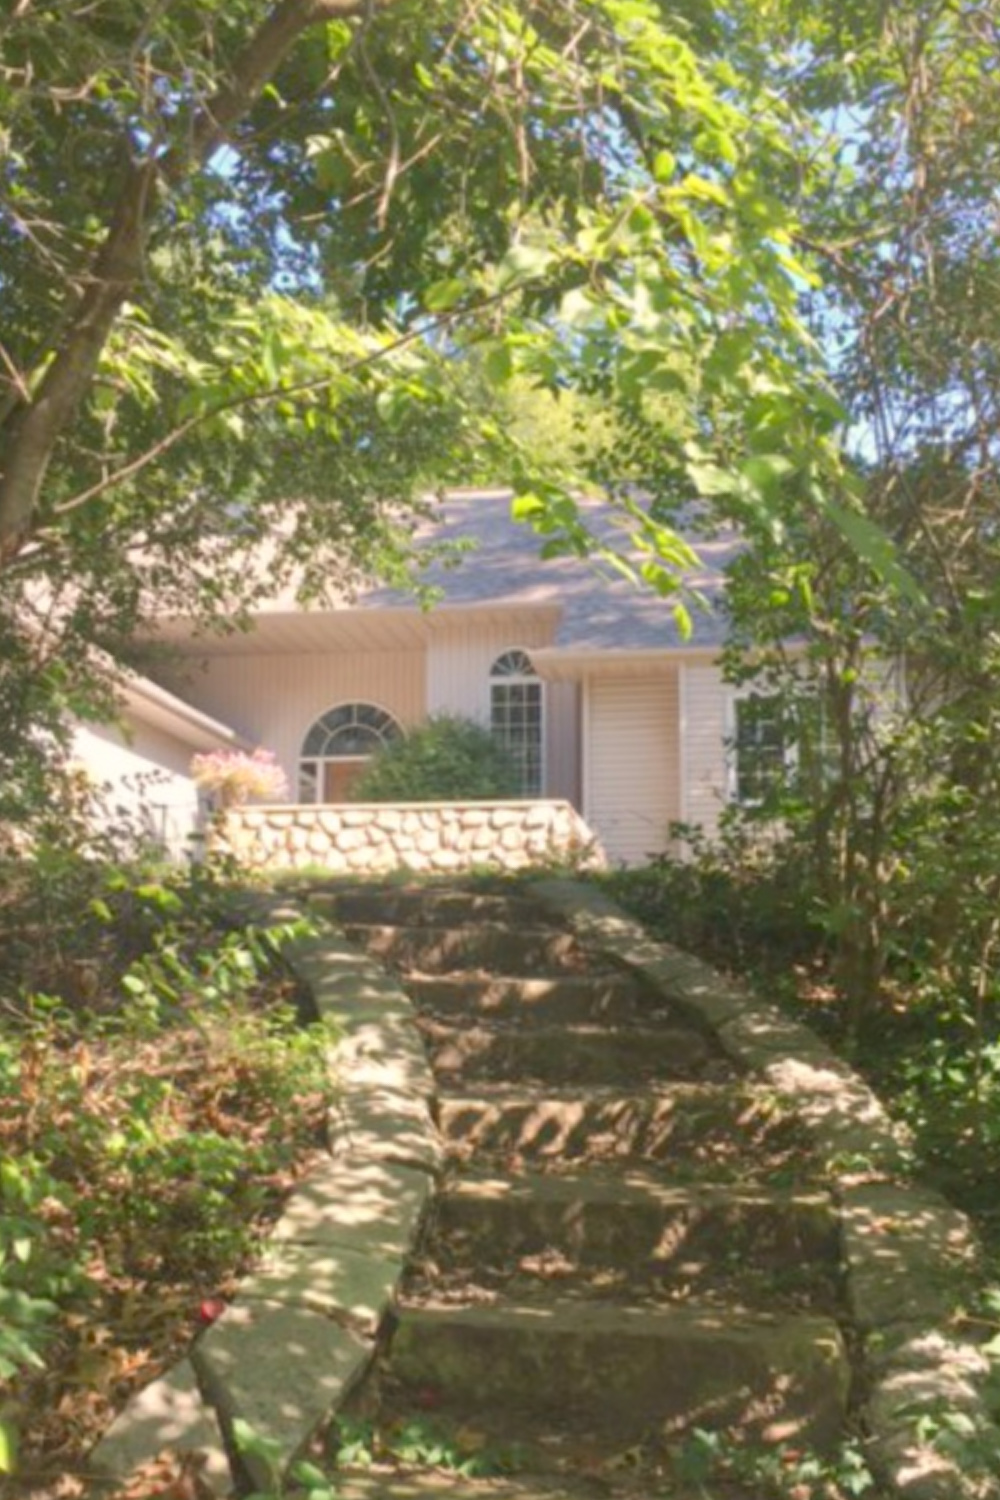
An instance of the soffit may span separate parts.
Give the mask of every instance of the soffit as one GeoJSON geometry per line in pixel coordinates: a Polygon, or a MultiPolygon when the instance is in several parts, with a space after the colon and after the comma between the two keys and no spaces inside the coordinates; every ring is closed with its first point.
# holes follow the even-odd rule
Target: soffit
{"type": "Polygon", "coordinates": [[[492,626],[517,633],[518,626],[534,625],[551,639],[560,613],[558,605],[496,604],[457,609],[443,606],[425,613],[412,608],[362,608],[332,611],[267,612],[256,617],[249,629],[225,635],[191,635],[189,623],[180,620],[160,622],[153,641],[184,657],[325,654],[336,651],[352,652],[421,650],[434,638],[492,626]]]}

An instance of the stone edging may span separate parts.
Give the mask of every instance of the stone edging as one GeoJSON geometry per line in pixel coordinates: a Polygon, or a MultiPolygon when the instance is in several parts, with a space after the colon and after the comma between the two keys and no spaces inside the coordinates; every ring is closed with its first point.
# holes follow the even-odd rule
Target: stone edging
{"type": "MultiPolygon", "coordinates": [[[[282,958],[308,992],[321,1020],[336,1026],[337,1040],[328,1048],[328,1062],[339,1088],[328,1121],[328,1154],[292,1193],[269,1241],[261,1265],[240,1285],[238,1297],[195,1342],[186,1358],[131,1399],[90,1455],[94,1477],[117,1485],[166,1448],[198,1456],[201,1476],[215,1495],[230,1495],[235,1481],[233,1422],[244,1421],[268,1446],[269,1457],[242,1452],[239,1463],[254,1486],[267,1490],[364,1374],[375,1352],[375,1338],[421,1226],[444,1155],[428,1108],[435,1087],[408,997],[386,971],[321,919],[309,918],[316,936],[295,939],[282,949],[282,958]]],[[[253,920],[271,925],[302,919],[299,908],[267,899],[253,902],[253,920]]]]}
{"type": "Polygon", "coordinates": [[[1000,1495],[1000,1434],[987,1407],[984,1388],[990,1362],[956,1329],[977,1272],[978,1248],[969,1220],[942,1197],[909,1179],[907,1141],[861,1078],[813,1033],[691,955],[651,939],[642,925],[601,892],[571,879],[533,881],[531,889],[551,909],[567,919],[581,938],[641,975],[673,1003],[712,1028],[732,1059],[768,1082],[806,1124],[838,1201],[849,1305],[863,1343],[865,1392],[863,1406],[870,1461],[891,1493],[909,1500],[997,1500],[1000,1495]],[[946,1441],[959,1436],[957,1421],[964,1430],[959,1448],[946,1441]],[[946,1437],[941,1444],[933,1441],[936,1427],[946,1437]]]}

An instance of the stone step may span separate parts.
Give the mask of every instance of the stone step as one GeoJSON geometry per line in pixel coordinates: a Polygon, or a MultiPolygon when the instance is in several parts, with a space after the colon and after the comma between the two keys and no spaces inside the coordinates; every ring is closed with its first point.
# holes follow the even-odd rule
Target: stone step
{"type": "Polygon", "coordinates": [[[459,1155],[525,1158],[547,1164],[609,1160],[656,1161],[707,1169],[706,1175],[719,1175],[720,1166],[737,1172],[791,1169],[799,1178],[808,1171],[808,1147],[801,1124],[767,1091],[734,1081],[728,1084],[684,1083],[632,1092],[612,1090],[536,1090],[480,1085],[475,1092],[441,1093],[437,1106],[439,1129],[459,1155]]]}
{"type": "Polygon", "coordinates": [[[840,1259],[840,1217],[828,1194],[713,1184],[676,1187],[634,1170],[613,1177],[592,1173],[553,1175],[526,1174],[510,1177],[475,1175],[448,1183],[436,1200],[431,1256],[451,1263],[509,1265],[550,1250],[560,1255],[562,1275],[574,1266],[614,1265],[636,1280],[691,1276],[704,1264],[709,1272],[714,1261],[723,1272],[729,1267],[800,1271],[805,1265],[838,1268],[840,1259]]]}
{"type": "Polygon", "coordinates": [[[520,926],[544,925],[545,915],[538,902],[521,896],[445,888],[389,886],[334,890],[317,894],[321,903],[343,923],[374,925],[419,926],[459,926],[484,921],[520,926]]]}
{"type": "Polygon", "coordinates": [[[616,971],[591,971],[586,974],[544,978],[441,976],[410,976],[406,987],[417,1005],[444,1016],[478,1016],[534,1024],[603,1022],[625,1024],[667,1009],[662,1000],[649,995],[635,978],[616,971]]]}
{"type": "Polygon", "coordinates": [[[425,1399],[469,1414],[529,1399],[534,1414],[587,1431],[612,1429],[623,1448],[654,1428],[673,1437],[704,1427],[766,1442],[787,1441],[824,1448],[833,1443],[842,1429],[849,1395],[850,1369],[843,1338],[833,1319],[807,1316],[777,1318],[723,1310],[657,1309],[577,1302],[543,1305],[401,1306],[389,1356],[392,1379],[425,1399]]]}
{"type": "MultiPolygon", "coordinates": [[[[507,1479],[494,1478],[472,1479],[435,1470],[422,1472],[395,1466],[391,1469],[361,1473],[337,1472],[334,1476],[337,1500],[595,1500],[594,1479],[579,1479],[539,1475],[507,1479]]],[[[658,1482],[655,1491],[658,1500],[705,1500],[706,1492],[702,1485],[696,1489],[684,1486],[665,1491],[658,1482]]],[[[724,1500],[740,1500],[735,1491],[727,1486],[724,1500]]],[[[645,1494],[632,1488],[630,1492],[631,1500],[645,1500],[645,1494]]],[[[747,1493],[740,1489],[739,1497],[747,1493]]]]}
{"type": "Polygon", "coordinates": [[[572,934],[548,927],[524,926],[514,929],[502,924],[481,923],[456,927],[397,926],[386,924],[349,924],[345,929],[347,935],[374,956],[402,968],[432,974],[460,970],[470,971],[491,970],[499,973],[535,975],[539,972],[581,969],[585,961],[582,947],[572,934]]]}
{"type": "Polygon", "coordinates": [[[468,1081],[484,1078],[563,1084],[629,1085],[658,1079],[674,1080],[730,1076],[733,1070],[719,1049],[701,1032],[690,1026],[665,1024],[657,1028],[615,1028],[593,1025],[516,1027],[478,1025],[459,1027],[428,1021],[421,1026],[437,1078],[450,1085],[457,1079],[468,1081]]]}

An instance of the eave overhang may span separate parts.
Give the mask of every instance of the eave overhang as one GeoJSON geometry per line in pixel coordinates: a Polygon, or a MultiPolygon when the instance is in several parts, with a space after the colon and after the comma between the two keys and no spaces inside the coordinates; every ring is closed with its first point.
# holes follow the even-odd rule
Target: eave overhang
{"type": "Polygon", "coordinates": [[[119,689],[127,718],[160,730],[189,745],[195,751],[208,751],[218,749],[251,749],[250,744],[234,730],[200,711],[152,681],[142,676],[121,676],[119,680],[119,689]]]}
{"type": "Polygon", "coordinates": [[[149,641],[185,657],[318,654],[334,651],[420,650],[437,636],[466,627],[495,624],[511,631],[513,641],[518,638],[518,629],[530,626],[554,636],[561,613],[560,604],[531,601],[505,601],[476,604],[435,606],[424,611],[414,607],[362,607],[322,611],[266,611],[255,616],[248,629],[225,634],[193,634],[189,622],[181,620],[161,621],[149,641]]]}
{"type": "Polygon", "coordinates": [[[533,648],[529,653],[533,665],[541,678],[548,681],[580,681],[600,677],[646,677],[669,673],[682,664],[706,663],[718,659],[718,649],[677,647],[635,649],[621,648],[608,649],[594,648],[533,648]]]}

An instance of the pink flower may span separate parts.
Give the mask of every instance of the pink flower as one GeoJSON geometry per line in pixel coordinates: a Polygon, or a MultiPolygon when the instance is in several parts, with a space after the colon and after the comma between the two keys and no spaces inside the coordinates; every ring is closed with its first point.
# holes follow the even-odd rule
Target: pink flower
{"type": "Polygon", "coordinates": [[[271,751],[258,748],[251,752],[228,750],[219,750],[194,756],[191,763],[191,775],[196,784],[204,790],[216,793],[223,806],[240,805],[252,799],[280,801],[287,795],[288,788],[285,774],[271,751]]]}

